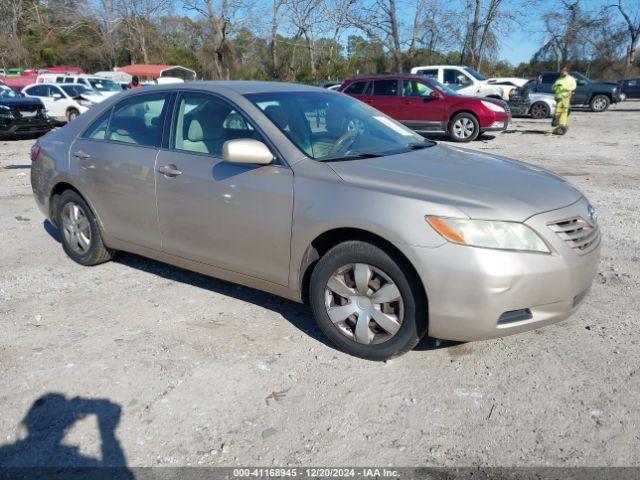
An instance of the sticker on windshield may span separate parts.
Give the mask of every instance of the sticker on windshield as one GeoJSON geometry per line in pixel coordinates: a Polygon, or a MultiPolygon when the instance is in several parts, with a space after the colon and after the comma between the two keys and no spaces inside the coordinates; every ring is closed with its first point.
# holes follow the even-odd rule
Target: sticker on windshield
{"type": "Polygon", "coordinates": [[[389,119],[385,117],[379,116],[373,116],[373,118],[398,133],[405,136],[414,136],[414,133],[412,131],[406,130],[402,127],[389,119]]]}

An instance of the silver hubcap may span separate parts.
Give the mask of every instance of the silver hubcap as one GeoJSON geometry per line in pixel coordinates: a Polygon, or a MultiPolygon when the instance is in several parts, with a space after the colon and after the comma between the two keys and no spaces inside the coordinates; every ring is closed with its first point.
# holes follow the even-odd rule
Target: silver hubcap
{"type": "Polygon", "coordinates": [[[474,123],[470,119],[466,118],[460,118],[454,122],[453,127],[454,132],[456,137],[464,139],[471,137],[474,131],[474,123]]]}
{"type": "Polygon", "coordinates": [[[600,110],[604,109],[606,105],[606,101],[604,99],[600,98],[599,98],[594,101],[594,107],[596,110],[600,110]]]}
{"type": "Polygon", "coordinates": [[[399,330],[402,324],[404,312],[403,301],[399,290],[393,281],[380,269],[364,263],[357,263],[343,266],[334,272],[327,282],[325,293],[325,305],[328,316],[342,334],[355,341],[362,344],[376,344],[385,342],[394,336],[399,330]]]}
{"type": "Polygon", "coordinates": [[[532,116],[536,118],[542,118],[547,116],[548,114],[546,110],[545,106],[539,104],[532,106],[532,116]]]}
{"type": "Polygon", "coordinates": [[[91,243],[91,233],[90,222],[82,208],[74,202],[68,202],[64,207],[62,211],[62,219],[63,235],[68,246],[74,251],[79,254],[84,254],[89,250],[91,243]]]}

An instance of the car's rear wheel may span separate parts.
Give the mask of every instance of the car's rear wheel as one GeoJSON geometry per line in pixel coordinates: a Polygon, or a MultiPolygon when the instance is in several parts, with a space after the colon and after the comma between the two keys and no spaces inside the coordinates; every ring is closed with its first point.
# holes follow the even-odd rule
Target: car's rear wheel
{"type": "Polygon", "coordinates": [[[475,116],[469,113],[465,113],[464,112],[456,115],[452,118],[449,124],[449,135],[452,140],[456,142],[469,142],[477,138],[480,132],[480,129],[478,121],[475,116]]]}
{"type": "Polygon", "coordinates": [[[74,108],[70,108],[67,112],[66,118],[67,116],[67,121],[70,122],[78,117],[80,114],[78,110],[74,108]]]}
{"type": "Polygon", "coordinates": [[[542,102],[535,102],[530,108],[530,114],[532,118],[537,119],[545,119],[549,117],[550,113],[550,108],[546,103],[542,102]]]}
{"type": "Polygon", "coordinates": [[[97,219],[82,197],[74,191],[68,189],[59,197],[56,222],[61,232],[63,248],[66,254],[76,262],[86,266],[96,265],[107,261],[113,258],[114,252],[104,245],[97,219]]]}
{"type": "Polygon", "coordinates": [[[426,301],[415,287],[416,279],[411,279],[395,258],[376,246],[362,241],[350,241],[338,245],[325,254],[314,268],[310,282],[309,299],[317,324],[324,334],[341,350],[352,355],[373,360],[386,360],[409,351],[420,341],[426,330],[426,301]]]}
{"type": "Polygon", "coordinates": [[[590,103],[590,107],[593,112],[603,112],[607,110],[610,104],[609,98],[605,95],[597,95],[592,98],[590,103]]]}

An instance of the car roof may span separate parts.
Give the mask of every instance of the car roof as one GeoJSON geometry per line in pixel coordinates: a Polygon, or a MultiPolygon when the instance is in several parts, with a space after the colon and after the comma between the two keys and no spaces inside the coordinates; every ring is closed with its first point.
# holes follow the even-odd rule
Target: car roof
{"type": "Polygon", "coordinates": [[[344,83],[349,81],[364,80],[387,79],[418,79],[424,81],[429,81],[429,79],[422,75],[416,74],[399,73],[395,74],[380,74],[362,75],[350,77],[346,79],[344,83]]]}
{"type": "Polygon", "coordinates": [[[256,93],[283,92],[327,92],[327,90],[319,87],[295,83],[264,81],[249,81],[238,80],[234,81],[200,81],[188,82],[176,84],[176,83],[161,85],[150,85],[143,88],[144,92],[155,91],[190,90],[206,90],[214,92],[227,92],[231,91],[241,95],[256,93]]]}
{"type": "Polygon", "coordinates": [[[412,67],[412,69],[431,68],[458,68],[463,69],[468,68],[468,67],[461,65],[421,65],[423,66],[418,66],[412,67]]]}

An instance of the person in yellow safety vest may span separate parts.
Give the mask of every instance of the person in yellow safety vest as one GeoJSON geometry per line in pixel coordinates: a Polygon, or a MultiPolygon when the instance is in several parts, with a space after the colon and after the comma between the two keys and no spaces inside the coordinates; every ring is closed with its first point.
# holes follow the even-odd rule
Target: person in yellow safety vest
{"type": "Polygon", "coordinates": [[[560,76],[553,85],[552,89],[555,95],[556,107],[555,114],[552,123],[553,128],[552,133],[558,135],[564,135],[568,129],[567,123],[567,119],[569,112],[571,97],[577,86],[576,81],[570,74],[567,67],[563,67],[560,72],[560,76]]]}

